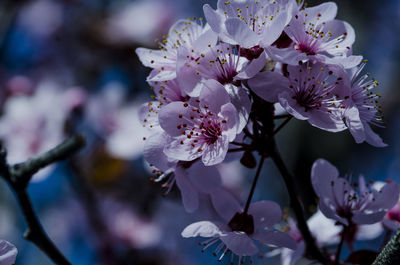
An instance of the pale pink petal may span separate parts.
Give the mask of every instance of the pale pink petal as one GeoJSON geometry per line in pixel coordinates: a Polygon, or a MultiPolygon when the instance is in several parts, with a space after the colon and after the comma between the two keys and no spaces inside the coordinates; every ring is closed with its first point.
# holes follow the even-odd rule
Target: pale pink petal
{"type": "Polygon", "coordinates": [[[162,69],[154,69],[151,73],[147,78],[146,81],[152,82],[151,81],[155,82],[156,81],[161,82],[167,80],[172,80],[176,78],[177,76],[175,67],[171,69],[167,68],[162,69]]]}
{"type": "Polygon", "coordinates": [[[243,23],[245,22],[238,18],[230,18],[226,19],[225,24],[227,32],[233,40],[243,48],[251,48],[257,45],[258,43],[259,37],[254,31],[250,30],[250,29],[247,24],[243,23]]]}
{"type": "Polygon", "coordinates": [[[182,200],[184,207],[187,212],[191,213],[197,210],[199,205],[199,201],[198,192],[193,186],[191,182],[188,180],[183,168],[181,167],[177,167],[175,171],[175,177],[176,183],[181,192],[182,200]]]}
{"type": "Polygon", "coordinates": [[[220,238],[221,240],[234,254],[242,256],[252,256],[258,253],[259,251],[258,247],[256,246],[252,240],[248,237],[246,233],[242,232],[231,232],[226,235],[221,236],[220,238]]]}
{"type": "Polygon", "coordinates": [[[207,30],[199,36],[197,40],[193,43],[193,49],[196,51],[200,52],[206,50],[208,47],[213,46],[216,44],[218,39],[218,35],[213,31],[210,28],[207,30]]]}
{"type": "Polygon", "coordinates": [[[219,33],[221,32],[222,19],[221,15],[209,6],[211,5],[205,4],[203,7],[204,14],[207,21],[207,22],[210,26],[214,32],[219,33]]]}
{"type": "Polygon", "coordinates": [[[249,207],[248,213],[252,215],[254,219],[254,224],[255,230],[263,229],[268,227],[269,228],[280,221],[282,217],[282,212],[280,206],[276,203],[272,201],[257,201],[259,202],[251,203],[249,207]]]}
{"type": "Polygon", "coordinates": [[[373,224],[381,221],[385,215],[386,213],[386,211],[381,211],[377,212],[369,213],[360,212],[356,212],[353,214],[352,221],[357,224],[373,224]]]}
{"type": "Polygon", "coordinates": [[[304,107],[300,106],[295,99],[293,99],[287,92],[283,92],[278,95],[278,100],[281,105],[288,113],[292,115],[296,118],[302,120],[307,120],[308,118],[308,114],[309,113],[305,112],[304,107]]]}
{"type": "Polygon", "coordinates": [[[239,123],[237,133],[240,133],[247,124],[249,116],[251,109],[251,101],[247,92],[245,88],[241,87],[238,87],[231,84],[227,85],[225,85],[225,89],[227,90],[230,97],[230,101],[235,107],[239,115],[239,123]]]}
{"type": "Polygon", "coordinates": [[[344,130],[347,129],[347,128],[340,116],[336,115],[331,115],[324,111],[316,110],[312,110],[314,111],[310,111],[308,122],[312,125],[316,127],[327,131],[334,132],[339,132],[344,130]]]}
{"type": "Polygon", "coordinates": [[[265,48],[266,53],[268,54],[270,58],[276,61],[292,65],[298,65],[299,61],[304,61],[308,60],[308,59],[307,55],[296,50],[291,46],[287,48],[280,49],[276,47],[272,46],[265,48]]]}
{"type": "Polygon", "coordinates": [[[281,35],[288,21],[289,14],[288,13],[290,12],[278,12],[270,22],[265,25],[264,31],[261,35],[261,39],[260,44],[263,47],[267,47],[269,46],[277,40],[281,35]]]}
{"type": "Polygon", "coordinates": [[[365,140],[365,136],[364,127],[362,122],[360,118],[359,112],[356,106],[352,106],[351,108],[347,109],[345,113],[346,121],[348,127],[350,131],[356,142],[356,143],[360,143],[364,141],[365,140]]]}
{"type": "Polygon", "coordinates": [[[393,181],[389,182],[391,183],[388,183],[384,186],[377,192],[373,192],[374,198],[372,202],[367,206],[367,209],[372,210],[386,210],[390,209],[398,202],[399,194],[399,184],[393,181]]]}
{"type": "Polygon", "coordinates": [[[12,244],[7,241],[3,240],[0,240],[0,265],[11,265],[15,264],[16,257],[18,253],[18,251],[16,247],[12,244]]]}
{"type": "Polygon", "coordinates": [[[187,175],[190,180],[195,187],[200,191],[206,193],[210,193],[221,188],[222,182],[219,172],[216,167],[210,166],[205,166],[199,162],[195,162],[187,171],[187,175]]]}
{"type": "Polygon", "coordinates": [[[364,122],[364,126],[366,137],[366,142],[373,146],[378,147],[384,147],[389,146],[385,143],[384,143],[380,136],[373,132],[369,124],[365,123],[364,122]]]}
{"type": "Polygon", "coordinates": [[[212,203],[217,213],[227,222],[228,222],[234,217],[235,213],[240,212],[241,208],[238,202],[233,196],[232,194],[226,191],[221,189],[221,190],[216,191],[211,194],[212,203]]]}
{"type": "Polygon", "coordinates": [[[259,241],[263,244],[274,245],[274,246],[283,247],[295,250],[297,247],[297,245],[293,238],[287,234],[283,232],[275,230],[271,230],[269,231],[265,231],[257,232],[251,237],[259,241]]]}
{"type": "Polygon", "coordinates": [[[227,136],[225,135],[221,135],[216,142],[207,146],[203,153],[202,160],[203,164],[207,166],[212,166],[220,163],[224,160],[228,150],[229,146],[229,140],[227,136]]]}
{"type": "Polygon", "coordinates": [[[297,249],[294,251],[290,249],[286,248],[283,248],[281,254],[281,265],[293,265],[298,259],[302,257],[305,251],[305,246],[304,241],[301,241],[301,242],[297,244],[297,249]]]}
{"type": "Polygon", "coordinates": [[[166,60],[164,57],[164,51],[160,50],[155,50],[144,48],[136,48],[136,53],[138,56],[143,65],[147,67],[155,68],[164,66],[166,64],[171,63],[171,60],[167,58],[166,60]]]}
{"type": "Polygon", "coordinates": [[[276,72],[267,71],[263,72],[257,74],[254,78],[248,80],[248,84],[251,90],[255,92],[258,96],[269,102],[273,102],[273,103],[278,101],[278,95],[289,88],[289,80],[281,74],[276,72]]]}
{"type": "Polygon", "coordinates": [[[188,61],[186,56],[192,56],[191,52],[185,47],[180,47],[178,52],[177,73],[177,78],[179,85],[183,90],[186,94],[192,97],[196,97],[199,96],[201,89],[201,80],[202,80],[201,76],[197,74],[197,63],[192,60],[188,61]]]}
{"type": "Polygon", "coordinates": [[[208,221],[200,221],[202,222],[198,222],[191,224],[184,229],[181,234],[184,238],[196,237],[200,236],[201,237],[218,237],[222,235],[223,235],[223,233],[219,228],[217,225],[212,222],[208,221]]]}
{"type": "Polygon", "coordinates": [[[327,161],[323,159],[317,159],[313,164],[311,172],[311,180],[315,193],[320,197],[326,197],[333,201],[332,192],[332,181],[336,181],[339,175],[337,168],[327,161]]]}
{"type": "Polygon", "coordinates": [[[194,147],[187,143],[182,144],[182,142],[186,140],[186,136],[181,136],[175,138],[165,145],[164,150],[164,154],[165,154],[171,159],[179,160],[184,161],[191,161],[203,155],[204,151],[199,152],[199,148],[198,147],[194,147]]]}
{"type": "Polygon", "coordinates": [[[267,61],[266,55],[264,52],[256,59],[254,59],[246,64],[243,68],[241,72],[235,76],[235,79],[242,80],[244,80],[249,79],[253,77],[263,69],[267,61]]]}
{"type": "Polygon", "coordinates": [[[146,161],[154,166],[158,169],[165,171],[171,168],[175,163],[171,161],[166,156],[163,152],[165,144],[170,141],[170,137],[164,133],[155,133],[146,139],[146,140],[143,152],[144,157],[146,161]]]}
{"type": "Polygon", "coordinates": [[[397,231],[400,227],[400,222],[391,220],[386,218],[385,217],[382,221],[382,224],[385,228],[393,231],[397,231]]]}
{"type": "Polygon", "coordinates": [[[312,22],[316,24],[332,20],[336,17],[337,11],[337,6],[335,2],[326,2],[314,7],[310,7],[305,9],[306,10],[303,11],[306,15],[307,13],[306,22],[312,22]]]}
{"type": "Polygon", "coordinates": [[[343,229],[341,225],[337,223],[337,219],[330,219],[325,216],[321,211],[318,211],[308,219],[307,223],[311,232],[315,238],[318,244],[324,245],[331,245],[339,243],[340,239],[340,233],[343,229]]]}
{"type": "Polygon", "coordinates": [[[221,85],[218,81],[211,79],[206,81],[205,81],[199,97],[201,103],[200,104],[201,107],[207,106],[211,111],[215,114],[219,113],[221,109],[221,106],[225,104],[230,102],[230,98],[228,93],[225,89],[223,85],[221,85]]]}
{"type": "Polygon", "coordinates": [[[236,138],[237,133],[239,133],[239,115],[234,105],[230,103],[227,103],[221,107],[221,116],[227,121],[223,125],[224,134],[228,137],[228,141],[231,142],[236,138]]]}
{"type": "Polygon", "coordinates": [[[160,111],[158,117],[161,128],[165,130],[169,135],[174,136],[178,136],[182,134],[182,128],[177,125],[186,124],[192,124],[190,117],[192,113],[191,107],[186,103],[182,102],[173,102],[163,107],[160,111]]]}

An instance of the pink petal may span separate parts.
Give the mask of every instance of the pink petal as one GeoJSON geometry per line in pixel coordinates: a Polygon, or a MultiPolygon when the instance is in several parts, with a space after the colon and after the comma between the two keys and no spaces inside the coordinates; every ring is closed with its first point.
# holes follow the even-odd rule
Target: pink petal
{"type": "Polygon", "coordinates": [[[187,171],[187,175],[190,180],[195,187],[200,191],[206,193],[210,193],[221,188],[222,182],[219,172],[216,167],[210,166],[205,166],[200,162],[195,162],[187,171]]]}
{"type": "Polygon", "coordinates": [[[366,137],[366,142],[373,146],[378,147],[384,147],[389,146],[385,143],[384,143],[380,136],[373,132],[369,124],[365,123],[364,122],[364,126],[366,137]]]}
{"type": "Polygon", "coordinates": [[[309,117],[309,112],[305,112],[303,107],[298,104],[296,100],[291,97],[288,92],[283,92],[278,95],[278,100],[281,105],[288,113],[292,115],[296,118],[300,120],[307,120],[309,117]]]}
{"type": "Polygon", "coordinates": [[[275,72],[267,71],[259,73],[253,78],[248,81],[248,84],[251,90],[255,92],[258,96],[269,102],[273,103],[278,101],[278,95],[289,88],[289,80],[279,73],[275,72]]]}
{"type": "Polygon", "coordinates": [[[227,103],[221,107],[221,111],[220,115],[226,120],[226,124],[223,124],[224,135],[227,135],[229,143],[230,142],[232,142],[236,137],[237,133],[239,133],[239,115],[234,105],[230,103],[227,103]]]}
{"type": "Polygon", "coordinates": [[[263,47],[267,47],[269,46],[279,38],[283,31],[288,21],[289,14],[289,10],[285,10],[285,11],[281,10],[284,12],[280,12],[276,14],[272,20],[268,20],[267,24],[265,25],[264,26],[264,31],[262,35],[261,33],[261,38],[260,45],[263,47]]]}
{"type": "Polygon", "coordinates": [[[235,254],[241,256],[252,256],[258,253],[259,251],[258,247],[257,247],[251,239],[245,233],[241,232],[231,232],[226,235],[221,236],[220,238],[223,243],[235,254]]]}
{"type": "Polygon", "coordinates": [[[179,160],[184,161],[191,161],[203,155],[204,151],[199,152],[199,148],[198,147],[194,147],[189,143],[188,143],[181,144],[181,142],[187,140],[186,136],[180,136],[171,141],[165,145],[164,150],[164,154],[165,154],[171,159],[179,160]]]}
{"type": "Polygon", "coordinates": [[[170,142],[170,137],[164,133],[155,133],[146,139],[146,140],[143,152],[144,157],[147,162],[153,165],[160,170],[165,171],[171,168],[176,162],[174,163],[167,158],[163,151],[164,147],[169,140],[170,142]]]}
{"type": "Polygon", "coordinates": [[[225,88],[228,92],[230,99],[231,102],[235,107],[239,115],[239,123],[237,131],[237,133],[241,132],[243,129],[247,124],[249,116],[249,114],[251,110],[251,102],[248,94],[244,87],[238,87],[231,84],[225,86],[225,88]]]}
{"type": "Polygon", "coordinates": [[[368,210],[386,210],[390,209],[398,202],[399,196],[399,184],[393,181],[389,182],[391,183],[388,183],[384,186],[378,192],[374,192],[373,195],[374,195],[374,199],[367,207],[368,210]]]}
{"type": "Polygon", "coordinates": [[[15,262],[18,251],[16,247],[12,244],[7,241],[4,240],[0,240],[0,265],[13,265],[15,262]]]}
{"type": "Polygon", "coordinates": [[[244,23],[245,22],[238,18],[230,18],[226,19],[225,24],[227,32],[234,41],[242,47],[245,48],[251,48],[257,45],[259,37],[255,32],[250,29],[248,25],[244,23]]]}
{"type": "Polygon", "coordinates": [[[241,72],[235,76],[235,79],[242,80],[244,80],[249,79],[253,77],[263,69],[267,61],[266,55],[264,51],[257,59],[254,59],[246,64],[243,68],[241,72]]]}
{"type": "Polygon", "coordinates": [[[202,222],[198,222],[191,224],[184,229],[181,234],[184,238],[196,237],[200,236],[201,237],[217,237],[223,235],[223,233],[216,224],[213,223],[209,221],[200,221],[202,222]]]}
{"type": "Polygon", "coordinates": [[[232,195],[232,194],[226,191],[221,189],[221,190],[216,191],[211,194],[212,203],[217,213],[227,222],[228,222],[232,219],[235,214],[236,213],[241,211],[241,208],[238,202],[232,195]]]}
{"type": "Polygon", "coordinates": [[[283,247],[295,250],[297,247],[297,245],[293,238],[287,234],[283,232],[275,230],[270,230],[272,231],[268,231],[256,232],[253,236],[252,234],[252,238],[257,240],[261,242],[259,243],[265,244],[272,245],[280,247],[283,247]]]}
{"type": "Polygon", "coordinates": [[[373,224],[381,221],[385,215],[386,213],[386,211],[379,211],[381,212],[368,213],[358,212],[354,213],[353,218],[352,216],[352,221],[357,224],[373,224]]]}
{"type": "Polygon", "coordinates": [[[200,106],[202,107],[206,106],[215,114],[219,113],[221,110],[222,105],[223,105],[230,102],[230,98],[228,93],[225,89],[223,85],[221,85],[218,81],[211,79],[206,81],[205,81],[199,97],[200,101],[200,106]]]}
{"type": "Polygon", "coordinates": [[[188,179],[182,167],[177,167],[175,171],[175,177],[176,183],[179,188],[181,192],[182,200],[184,207],[187,212],[191,213],[198,209],[199,204],[198,191],[196,190],[188,179]]]}
{"type": "Polygon", "coordinates": [[[337,11],[337,7],[336,3],[332,2],[326,2],[314,7],[307,8],[303,11],[306,15],[307,13],[306,22],[313,22],[313,24],[317,24],[328,21],[332,20],[336,17],[337,11]]]}
{"type": "Polygon", "coordinates": [[[229,140],[227,136],[225,135],[221,135],[216,142],[207,146],[203,153],[202,160],[203,164],[207,166],[212,166],[220,163],[224,160],[228,150],[229,146],[229,140]]]}
{"type": "Polygon", "coordinates": [[[280,206],[276,203],[272,201],[257,201],[259,202],[252,203],[250,204],[248,212],[253,216],[254,220],[254,224],[255,230],[263,229],[269,227],[269,228],[280,221],[282,217],[282,212],[280,206]]]}
{"type": "Polygon", "coordinates": [[[163,107],[160,111],[158,117],[161,128],[165,130],[169,135],[174,136],[178,136],[182,134],[182,128],[177,125],[187,124],[191,124],[193,123],[190,118],[192,114],[192,109],[187,103],[181,102],[173,102],[163,107]]]}
{"type": "Polygon", "coordinates": [[[204,14],[208,24],[209,24],[211,28],[214,32],[219,33],[221,32],[222,19],[221,15],[209,6],[211,5],[205,4],[203,7],[204,14]]]}
{"type": "Polygon", "coordinates": [[[365,140],[365,136],[364,127],[362,122],[360,118],[359,112],[356,106],[352,106],[351,108],[347,109],[345,113],[346,121],[348,127],[356,142],[356,143],[360,143],[364,141],[365,140]]]}
{"type": "Polygon", "coordinates": [[[136,53],[138,56],[143,65],[147,67],[156,68],[164,66],[171,63],[171,60],[167,58],[166,60],[164,57],[165,52],[161,50],[153,50],[145,48],[136,48],[136,53]]]}

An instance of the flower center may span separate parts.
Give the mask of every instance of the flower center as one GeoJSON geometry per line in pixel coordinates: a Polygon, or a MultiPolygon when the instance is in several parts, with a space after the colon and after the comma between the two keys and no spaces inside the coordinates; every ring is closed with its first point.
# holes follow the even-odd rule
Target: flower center
{"type": "Polygon", "coordinates": [[[252,215],[237,212],[228,224],[228,225],[232,230],[233,231],[237,231],[244,232],[247,234],[253,234],[254,232],[254,219],[252,215]]]}
{"type": "Polygon", "coordinates": [[[249,60],[257,59],[262,53],[264,50],[263,48],[258,45],[248,49],[244,48],[240,48],[240,55],[248,59],[249,60]]]}
{"type": "Polygon", "coordinates": [[[315,55],[316,53],[312,48],[307,45],[306,45],[299,43],[294,45],[294,49],[306,54],[307,55],[315,55]]]}
{"type": "Polygon", "coordinates": [[[214,122],[214,123],[208,125],[203,128],[203,132],[202,133],[206,143],[208,144],[212,144],[216,142],[218,139],[218,137],[222,135],[222,132],[219,123],[214,122]]]}
{"type": "Polygon", "coordinates": [[[299,105],[305,108],[305,111],[307,111],[314,108],[318,108],[322,105],[315,93],[312,93],[312,91],[308,91],[303,89],[302,90],[296,91],[294,96],[292,98],[296,100],[299,105]]]}

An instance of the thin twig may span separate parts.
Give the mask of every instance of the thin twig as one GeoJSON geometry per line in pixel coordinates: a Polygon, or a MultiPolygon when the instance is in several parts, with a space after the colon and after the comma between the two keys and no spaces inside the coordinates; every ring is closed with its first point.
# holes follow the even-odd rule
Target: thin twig
{"type": "Polygon", "coordinates": [[[287,117],[285,121],[281,123],[277,129],[275,129],[272,136],[275,136],[288,122],[294,117],[290,115],[291,116],[287,117]]]}
{"type": "Polygon", "coordinates": [[[276,142],[272,142],[271,149],[269,153],[272,159],[276,165],[284,180],[289,194],[290,199],[290,203],[296,217],[298,226],[303,238],[306,245],[307,251],[312,257],[318,260],[324,264],[328,260],[321,252],[315,243],[315,239],[312,236],[306,221],[302,205],[300,204],[298,193],[296,189],[293,176],[289,172],[276,146],[276,142]]]}
{"type": "Polygon", "coordinates": [[[256,174],[253,180],[252,186],[250,192],[248,196],[244,210],[244,214],[246,215],[249,208],[250,203],[252,199],[255,189],[259,176],[261,172],[262,167],[265,160],[265,157],[263,156],[261,156],[258,168],[257,169],[256,174]]]}
{"type": "Polygon", "coordinates": [[[339,265],[340,255],[344,241],[344,240],[346,236],[347,231],[347,227],[345,225],[344,227],[341,235],[341,239],[336,252],[335,259],[335,265],[339,265]]]}
{"type": "Polygon", "coordinates": [[[24,235],[25,238],[30,241],[45,253],[55,264],[64,265],[69,265],[71,264],[64,256],[47,235],[34,211],[29,195],[27,192],[27,187],[32,176],[35,173],[44,167],[55,162],[65,159],[72,155],[83,147],[85,143],[83,136],[75,136],[65,141],[53,149],[41,155],[22,163],[13,166],[9,166],[6,160],[6,153],[5,149],[1,148],[0,153],[0,175],[8,183],[10,188],[14,191],[17,200],[19,204],[25,220],[27,224],[27,229],[24,235]]]}
{"type": "Polygon", "coordinates": [[[287,118],[292,116],[289,114],[283,114],[281,115],[276,115],[272,118],[276,120],[277,119],[282,119],[287,118]]]}

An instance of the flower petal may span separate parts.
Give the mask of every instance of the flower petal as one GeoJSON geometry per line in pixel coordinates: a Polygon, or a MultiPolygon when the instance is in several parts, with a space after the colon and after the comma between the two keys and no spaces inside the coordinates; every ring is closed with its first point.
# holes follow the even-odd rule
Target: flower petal
{"type": "Polygon", "coordinates": [[[171,168],[176,164],[177,160],[174,162],[167,158],[167,157],[163,152],[164,146],[170,141],[170,137],[164,133],[155,133],[146,139],[144,148],[143,153],[145,160],[150,164],[163,171],[166,171],[171,168]]]}
{"type": "Polygon", "coordinates": [[[393,181],[389,182],[391,183],[388,183],[384,186],[377,192],[373,192],[374,198],[374,199],[367,207],[368,210],[386,210],[390,209],[398,202],[399,196],[399,184],[393,181]]]}
{"type": "Polygon", "coordinates": [[[252,215],[254,219],[254,224],[255,230],[263,229],[268,227],[269,228],[280,221],[282,217],[282,212],[280,206],[276,203],[272,201],[257,201],[259,202],[251,203],[249,207],[248,213],[252,215]]]}
{"type": "Polygon", "coordinates": [[[201,151],[200,152],[198,147],[193,147],[190,143],[186,143],[182,144],[182,142],[186,140],[186,136],[179,136],[181,137],[177,137],[166,144],[163,151],[170,159],[172,159],[184,161],[191,161],[203,155],[204,151],[205,150],[201,151]]]}
{"type": "Polygon", "coordinates": [[[166,131],[169,135],[174,136],[178,136],[182,134],[182,128],[177,125],[181,125],[184,123],[191,124],[192,122],[190,118],[192,114],[192,110],[188,104],[183,102],[178,101],[176,102],[172,102],[161,109],[158,116],[159,123],[162,129],[166,131]]]}
{"type": "Polygon", "coordinates": [[[219,228],[217,225],[212,222],[208,221],[202,221],[191,224],[184,229],[181,234],[184,238],[196,237],[200,236],[201,237],[217,237],[223,235],[223,233],[219,228]]]}
{"type": "Polygon", "coordinates": [[[251,110],[251,102],[248,94],[245,88],[241,87],[238,87],[231,84],[227,85],[225,85],[225,88],[229,94],[231,103],[234,105],[239,115],[239,125],[236,133],[240,133],[247,124],[249,116],[249,114],[251,110]]]}
{"type": "Polygon", "coordinates": [[[361,212],[357,212],[353,213],[352,221],[357,224],[373,224],[381,221],[385,215],[386,213],[386,211],[378,211],[380,212],[367,213],[361,212]]]}
{"type": "Polygon", "coordinates": [[[218,81],[211,79],[206,81],[205,81],[199,97],[200,101],[200,106],[202,107],[207,106],[210,110],[216,114],[220,112],[222,106],[230,102],[230,98],[228,93],[225,89],[223,85],[221,85],[218,81]]]}
{"type": "Polygon", "coordinates": [[[259,243],[265,244],[272,245],[280,247],[283,247],[295,250],[297,247],[297,245],[293,238],[287,234],[283,232],[276,230],[272,230],[268,231],[256,232],[252,237],[257,240],[261,242],[259,243]]]}
{"type": "Polygon", "coordinates": [[[18,253],[18,251],[16,247],[12,244],[7,241],[3,240],[0,240],[0,264],[3,265],[11,265],[15,263],[16,257],[18,253]]]}
{"type": "Polygon", "coordinates": [[[366,142],[373,146],[378,147],[384,147],[389,146],[385,143],[384,143],[380,136],[373,132],[369,124],[365,123],[364,122],[364,126],[366,137],[366,142]]]}
{"type": "Polygon", "coordinates": [[[228,222],[234,217],[235,213],[240,212],[241,208],[238,202],[232,195],[232,194],[222,189],[211,193],[211,197],[212,203],[217,213],[227,222],[228,222]]]}
{"type": "Polygon", "coordinates": [[[337,168],[327,161],[323,159],[317,159],[313,164],[311,172],[311,181],[315,192],[320,198],[325,197],[329,199],[329,200],[333,200],[332,193],[332,181],[334,181],[338,178],[339,174],[337,168]]]}
{"type": "Polygon", "coordinates": [[[229,141],[227,136],[225,135],[221,135],[216,142],[207,146],[203,153],[202,160],[203,164],[207,166],[212,166],[220,163],[224,160],[228,150],[229,146],[229,141]]]}
{"type": "Polygon", "coordinates": [[[205,166],[200,162],[195,162],[190,168],[186,170],[187,172],[187,176],[195,187],[200,191],[206,193],[210,193],[216,190],[221,188],[222,182],[219,172],[216,167],[210,166],[205,166]]]}
{"type": "Polygon", "coordinates": [[[243,48],[251,48],[257,45],[258,43],[259,37],[255,32],[250,29],[248,25],[244,23],[245,22],[238,18],[230,18],[226,19],[225,24],[227,32],[233,40],[243,48]]]}
{"type": "Polygon", "coordinates": [[[253,91],[260,97],[269,102],[273,102],[273,103],[278,101],[278,95],[289,88],[289,80],[282,75],[276,72],[267,71],[259,73],[253,78],[248,81],[248,84],[252,91],[253,91]]]}
{"type": "Polygon", "coordinates": [[[188,180],[183,168],[181,167],[177,167],[175,171],[175,177],[176,183],[179,188],[181,192],[182,200],[184,207],[187,212],[191,213],[198,209],[199,203],[198,191],[194,188],[190,181],[188,180]]]}
{"type": "Polygon", "coordinates": [[[221,236],[220,238],[223,243],[235,254],[241,256],[252,256],[258,253],[259,251],[258,247],[257,247],[251,239],[243,232],[231,232],[226,235],[221,236]]]}

